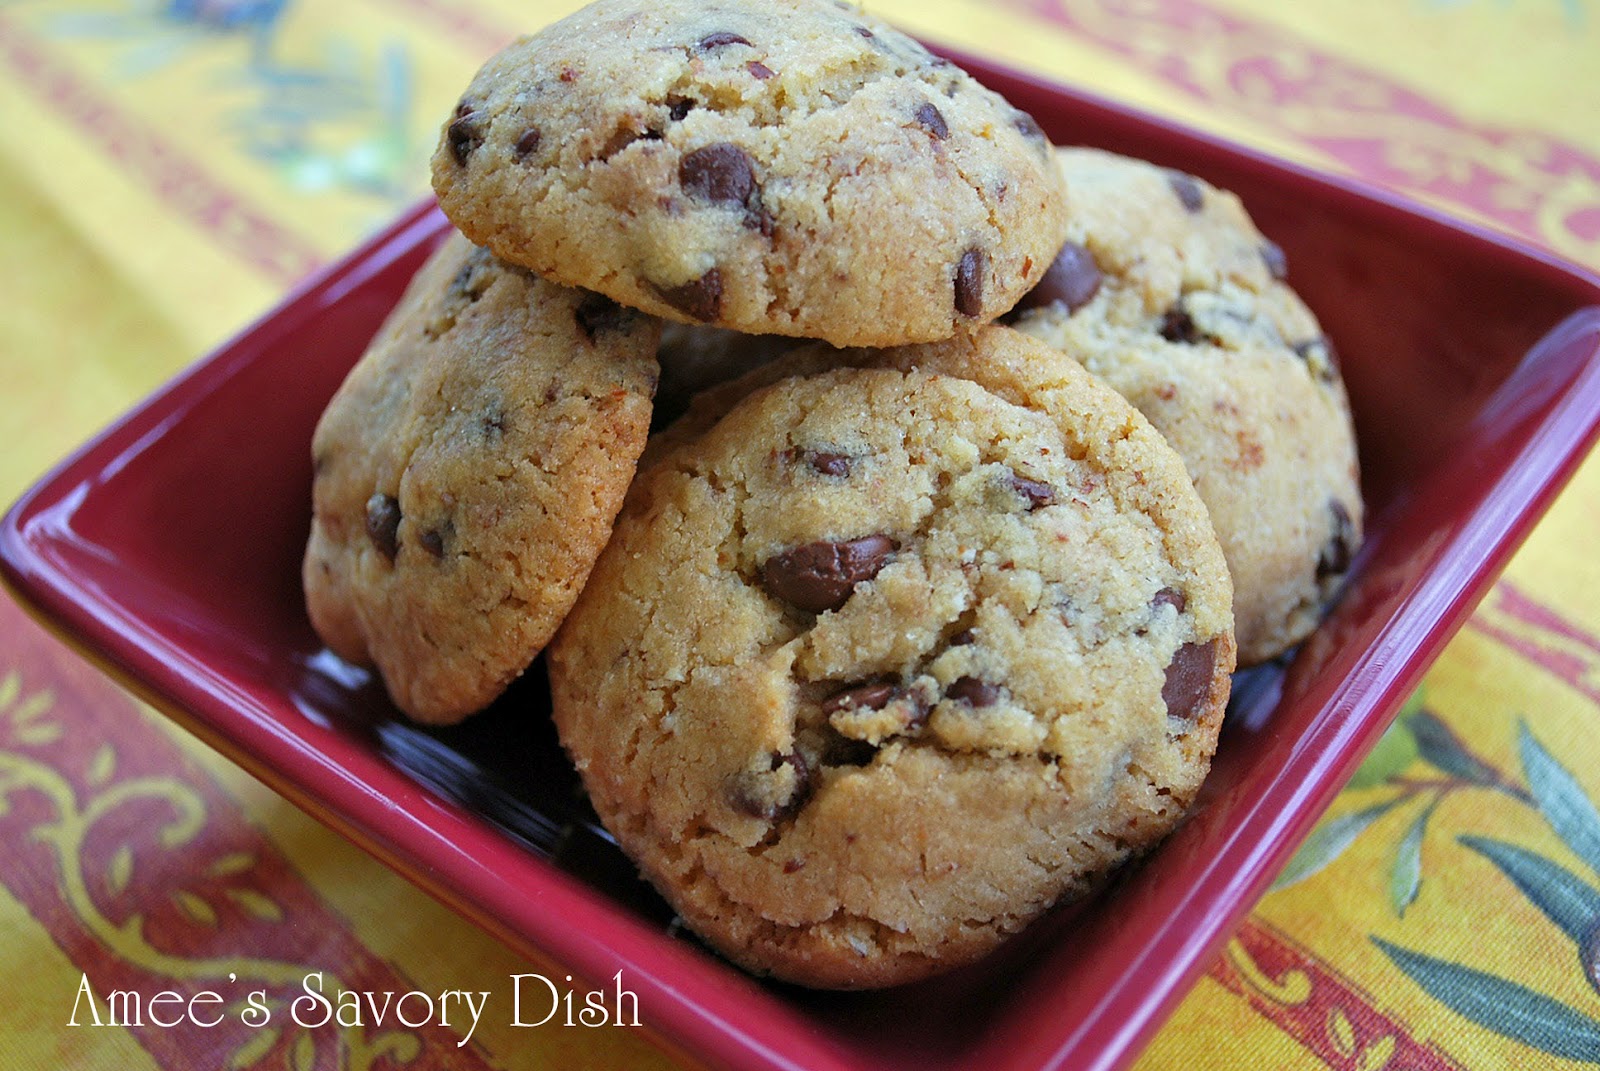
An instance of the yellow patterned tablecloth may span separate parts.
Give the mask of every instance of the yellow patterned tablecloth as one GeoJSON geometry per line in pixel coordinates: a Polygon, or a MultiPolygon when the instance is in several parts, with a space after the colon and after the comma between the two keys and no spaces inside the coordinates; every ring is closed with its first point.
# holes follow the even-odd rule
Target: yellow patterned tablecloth
{"type": "MultiPolygon", "coordinates": [[[[566,0],[0,0],[0,500],[14,498],[55,459],[423,193],[436,124],[482,59],[510,37],[576,7],[566,0]]],[[[1591,459],[1427,678],[1420,693],[1242,929],[1143,1055],[1139,1068],[1511,1069],[1600,1063],[1600,736],[1600,567],[1589,550],[1600,513],[1600,465],[1591,459]]],[[[84,980],[100,992],[298,967],[364,982],[357,988],[438,991],[526,970],[516,956],[111,686],[0,599],[0,1068],[64,1068],[669,1067],[672,1061],[628,1031],[522,1030],[486,1018],[463,1046],[460,1027],[379,1032],[262,1030],[245,1039],[206,1030],[67,1026],[84,980]]],[[[1600,269],[1600,6],[1585,0],[1312,0],[870,0],[868,8],[922,35],[1076,84],[1329,171],[1360,176],[1600,269]]]]}

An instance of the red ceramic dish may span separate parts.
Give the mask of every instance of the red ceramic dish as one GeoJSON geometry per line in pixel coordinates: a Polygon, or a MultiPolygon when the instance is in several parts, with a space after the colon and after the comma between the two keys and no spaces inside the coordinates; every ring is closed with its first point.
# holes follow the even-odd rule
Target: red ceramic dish
{"type": "Polygon", "coordinates": [[[1033,113],[1057,141],[1095,144],[1181,167],[1241,193],[1264,230],[1287,250],[1292,276],[1343,355],[1364,458],[1371,533],[1347,597],[1291,662],[1241,677],[1213,773],[1190,822],[1089,906],[1053,914],[987,962],[947,978],[879,994],[816,994],[752,980],[668,929],[669,914],[572,796],[572,778],[545,718],[527,715],[543,698],[537,669],[491,712],[459,729],[425,732],[397,719],[374,683],[324,652],[304,618],[297,569],[309,520],[310,434],[322,407],[444,227],[431,208],[417,209],[89,444],[12,508],[0,533],[3,574],[26,603],[109,669],[252,772],[517,947],[597,983],[621,970],[661,1039],[715,1066],[876,1071],[965,1067],[1111,1069],[1129,1061],[1265,887],[1586,451],[1600,424],[1600,282],[1486,233],[1056,87],[967,61],[975,74],[1033,113]]]}

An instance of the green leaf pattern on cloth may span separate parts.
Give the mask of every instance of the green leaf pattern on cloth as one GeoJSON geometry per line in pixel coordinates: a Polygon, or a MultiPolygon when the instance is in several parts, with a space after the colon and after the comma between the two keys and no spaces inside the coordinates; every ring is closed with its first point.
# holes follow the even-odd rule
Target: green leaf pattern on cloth
{"type": "Polygon", "coordinates": [[[1570,773],[1551,756],[1523,723],[1519,727],[1521,755],[1532,796],[1551,827],[1567,846],[1595,872],[1600,875],[1600,812],[1584,793],[1570,773]]]}
{"type": "Polygon", "coordinates": [[[1581,942],[1600,919],[1600,893],[1561,866],[1531,851],[1494,839],[1462,835],[1460,843],[1488,858],[1536,906],[1575,942],[1581,942]]]}
{"type": "Polygon", "coordinates": [[[1517,983],[1475,969],[1419,953],[1373,938],[1374,943],[1409,977],[1434,998],[1480,1026],[1511,1039],[1558,1057],[1600,1065],[1600,1023],[1564,1004],[1517,983]]]}
{"type": "Polygon", "coordinates": [[[1390,901],[1397,915],[1403,916],[1405,911],[1419,896],[1422,879],[1422,845],[1427,823],[1437,805],[1436,801],[1427,806],[1415,819],[1400,842],[1397,851],[1389,882],[1390,901]]]}
{"type": "MultiPolygon", "coordinates": [[[[1386,883],[1389,903],[1398,919],[1417,901],[1423,886],[1423,848],[1429,823],[1443,799],[1458,791],[1494,792],[1533,809],[1556,836],[1596,877],[1600,877],[1600,811],[1575,778],[1523,722],[1518,725],[1519,753],[1527,788],[1473,750],[1436,714],[1426,708],[1420,691],[1374,748],[1345,791],[1358,794],[1385,793],[1385,798],[1322,821],[1309,835],[1272,888],[1287,888],[1325,869],[1388,813],[1425,800],[1399,833],[1386,883]],[[1418,764],[1432,769],[1418,774],[1418,764]]],[[[1472,966],[1441,959],[1370,934],[1370,939],[1403,974],[1441,1004],[1481,1027],[1552,1056],[1600,1065],[1600,1019],[1524,984],[1472,966]]],[[[1572,967],[1600,995],[1600,890],[1591,879],[1531,848],[1494,837],[1466,833],[1455,837],[1455,843],[1485,859],[1575,945],[1572,967]]]]}

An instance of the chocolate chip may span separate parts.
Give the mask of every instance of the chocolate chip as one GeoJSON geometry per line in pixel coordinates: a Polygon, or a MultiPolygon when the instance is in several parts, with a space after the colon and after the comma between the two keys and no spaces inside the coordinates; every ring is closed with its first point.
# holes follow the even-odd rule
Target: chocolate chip
{"type": "Polygon", "coordinates": [[[817,474],[833,477],[847,477],[851,474],[852,458],[847,455],[834,452],[806,450],[796,448],[791,454],[791,459],[805,461],[817,474]]]}
{"type": "Polygon", "coordinates": [[[1270,240],[1264,240],[1260,248],[1260,252],[1264,263],[1271,277],[1276,280],[1281,281],[1286,279],[1288,272],[1286,256],[1281,246],[1270,240]]]}
{"type": "Polygon", "coordinates": [[[739,146],[725,142],[704,146],[685,155],[679,164],[679,177],[682,187],[690,196],[716,204],[747,205],[757,188],[753,163],[748,154],[739,146]]]}
{"type": "Polygon", "coordinates": [[[930,103],[924,102],[916,110],[914,114],[915,121],[924,128],[936,140],[942,141],[947,139],[950,131],[942,114],[937,107],[930,103]]]}
{"type": "Polygon", "coordinates": [[[1160,335],[1169,342],[1189,344],[1197,344],[1205,338],[1187,310],[1181,306],[1174,306],[1164,314],[1160,328],[1160,335]]]}
{"type": "Polygon", "coordinates": [[[1153,598],[1150,605],[1153,612],[1163,606],[1172,606],[1179,615],[1186,609],[1186,598],[1183,592],[1173,588],[1162,588],[1153,598]]]}
{"type": "Polygon", "coordinates": [[[777,814],[777,807],[760,793],[758,785],[744,778],[740,778],[735,780],[728,793],[730,803],[734,809],[750,817],[770,820],[777,814]]]}
{"type": "Polygon", "coordinates": [[[515,158],[519,161],[524,160],[538,150],[542,139],[541,133],[537,127],[529,127],[519,138],[514,147],[515,158]]]}
{"type": "Polygon", "coordinates": [[[948,642],[948,646],[964,646],[969,645],[975,642],[975,635],[972,629],[964,629],[951,636],[948,642]]]}
{"type": "Polygon", "coordinates": [[[475,302],[480,299],[486,287],[484,278],[479,269],[484,266],[484,260],[475,253],[458,270],[448,287],[453,293],[464,297],[470,302],[475,302]]]}
{"type": "Polygon", "coordinates": [[[1023,309],[1060,305],[1069,314],[1087,304],[1099,290],[1102,282],[1102,274],[1088,248],[1073,242],[1066,242],[1034,288],[1022,298],[1016,308],[1023,309]]]}
{"type": "Polygon", "coordinates": [[[880,710],[894,700],[901,691],[895,683],[888,681],[878,681],[856,686],[839,692],[823,702],[821,709],[825,715],[851,709],[880,710]]]}
{"type": "Polygon", "coordinates": [[[787,765],[793,768],[795,776],[795,788],[787,800],[782,805],[774,818],[790,817],[799,810],[810,797],[815,787],[812,770],[802,754],[796,751],[782,756],[773,766],[775,771],[782,765],[787,765]]]}
{"type": "Polygon", "coordinates": [[[394,498],[380,492],[372,495],[366,503],[365,527],[368,537],[383,556],[391,561],[395,559],[398,549],[398,529],[402,516],[398,501],[394,498]]]}
{"type": "Polygon", "coordinates": [[[984,278],[988,260],[986,253],[979,248],[970,248],[963,254],[954,271],[954,304],[957,311],[963,315],[971,317],[979,316],[983,309],[984,278]]]}
{"type": "Polygon", "coordinates": [[[805,759],[798,751],[785,754],[772,754],[770,771],[766,774],[742,774],[734,779],[729,790],[729,802],[734,808],[751,817],[772,821],[792,816],[802,807],[811,794],[813,787],[810,768],[805,759]],[[775,792],[770,774],[778,771],[786,764],[794,769],[794,785],[788,793],[775,792]]]}
{"type": "Polygon", "coordinates": [[[453,114],[455,118],[460,118],[466,116],[476,110],[476,105],[462,98],[459,102],[453,114]]]}
{"type": "Polygon", "coordinates": [[[486,437],[493,438],[498,438],[504,434],[508,425],[508,418],[503,409],[496,407],[484,413],[480,420],[480,425],[486,437]]]}
{"type": "MultiPolygon", "coordinates": [[[[823,702],[821,709],[824,716],[859,711],[881,711],[892,706],[892,714],[899,724],[892,732],[913,732],[925,725],[936,697],[936,686],[927,678],[908,687],[902,687],[894,678],[882,677],[840,691],[823,702]]],[[[876,753],[875,745],[843,735],[829,725],[821,760],[824,765],[868,765],[876,753]]]]}
{"type": "Polygon", "coordinates": [[[1356,539],[1354,525],[1350,513],[1343,503],[1335,499],[1330,499],[1328,506],[1334,532],[1321,550],[1316,569],[1316,576],[1319,581],[1344,574],[1350,567],[1356,539]]]}
{"type": "Polygon", "coordinates": [[[966,703],[975,708],[984,708],[994,705],[1000,697],[1000,687],[970,676],[963,676],[955,681],[946,688],[945,693],[948,698],[966,703]]]}
{"type": "Polygon", "coordinates": [[[865,39],[870,39],[875,37],[875,33],[867,27],[858,26],[853,28],[855,33],[865,39]]]}
{"type": "Polygon", "coordinates": [[[1213,639],[1204,644],[1187,643],[1179,647],[1167,669],[1161,695],[1169,717],[1188,720],[1193,717],[1197,707],[1209,696],[1216,667],[1217,641],[1213,639]]]}
{"type": "Polygon", "coordinates": [[[703,322],[715,321],[719,316],[723,290],[720,269],[712,268],[699,278],[679,286],[670,288],[657,285],[655,288],[664,301],[698,321],[703,322]]]}
{"type": "Polygon", "coordinates": [[[1024,498],[1029,504],[1029,512],[1055,503],[1055,492],[1053,487],[1047,483],[1026,478],[1014,473],[1009,478],[1009,487],[1024,498]]]}
{"type": "Polygon", "coordinates": [[[839,609],[850,597],[856,584],[875,578],[897,545],[885,535],[873,535],[858,539],[838,542],[820,541],[795,547],[774,556],[762,566],[762,583],[770,594],[808,612],[817,613],[839,609]]]}
{"type": "Polygon", "coordinates": [[[1199,212],[1204,207],[1204,188],[1195,177],[1175,169],[1167,169],[1166,176],[1170,186],[1185,209],[1191,213],[1199,212]]]}
{"type": "Polygon", "coordinates": [[[1331,383],[1338,379],[1340,365],[1338,355],[1330,340],[1324,337],[1319,337],[1296,343],[1292,348],[1298,357],[1304,361],[1314,376],[1324,382],[1331,383]]]}
{"type": "Polygon", "coordinates": [[[1016,110],[1012,118],[1012,123],[1015,129],[1031,140],[1048,143],[1048,139],[1044,131],[1032,115],[1024,111],[1016,110]]]}
{"type": "Polygon", "coordinates": [[[674,97],[667,100],[670,118],[674,121],[682,121],[696,105],[694,99],[683,97],[674,97]]]}
{"type": "Polygon", "coordinates": [[[699,40],[696,46],[697,50],[704,52],[730,45],[741,44],[748,46],[752,43],[742,36],[729,31],[719,31],[711,33],[699,40]]]}
{"type": "MultiPolygon", "coordinates": [[[[809,795],[812,785],[812,771],[803,754],[793,751],[781,757],[781,763],[791,766],[795,771],[798,788],[796,795],[809,795]]],[[[779,764],[775,764],[773,769],[777,769],[779,764]]]]}
{"type": "Polygon", "coordinates": [[[592,342],[600,332],[625,328],[632,319],[633,313],[604,295],[590,292],[586,295],[574,311],[574,318],[581,331],[592,342]]]}
{"type": "Polygon", "coordinates": [[[652,129],[639,130],[634,127],[630,118],[625,125],[619,126],[599,152],[599,160],[608,161],[634,143],[641,140],[649,141],[662,140],[662,132],[652,129]]]}
{"type": "Polygon", "coordinates": [[[464,166],[472,153],[482,144],[484,137],[480,124],[481,116],[476,112],[470,112],[453,120],[447,129],[446,137],[457,166],[464,166]]]}
{"type": "Polygon", "coordinates": [[[444,531],[436,529],[429,529],[421,532],[418,538],[421,546],[435,559],[442,559],[444,555],[446,537],[444,531]]]}
{"type": "MultiPolygon", "coordinates": [[[[1163,606],[1172,606],[1178,614],[1182,613],[1186,606],[1186,596],[1180,591],[1173,588],[1162,588],[1152,599],[1149,605],[1151,621],[1153,621],[1163,606]]],[[[1135,630],[1135,635],[1144,636],[1148,634],[1148,627],[1140,627],[1135,630]]]]}
{"type": "Polygon", "coordinates": [[[764,81],[774,77],[774,72],[768,67],[759,61],[751,61],[746,64],[746,69],[755,79],[764,81]]]}

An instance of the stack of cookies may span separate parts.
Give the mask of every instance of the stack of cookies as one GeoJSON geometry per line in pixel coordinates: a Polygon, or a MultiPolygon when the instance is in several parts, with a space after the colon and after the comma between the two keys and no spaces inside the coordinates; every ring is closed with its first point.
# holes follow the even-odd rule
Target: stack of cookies
{"type": "Polygon", "coordinates": [[[452,723],[486,706],[547,647],[554,718],[598,815],[692,929],[747,969],[818,987],[897,985],[970,961],[1171,830],[1194,798],[1214,750],[1235,663],[1273,659],[1312,630],[1358,547],[1362,517],[1350,420],[1333,350],[1285,282],[1284,254],[1257,232],[1234,197],[1186,174],[1089,149],[1054,149],[1032,119],[899,32],[833,0],[602,0],[493,57],[447,119],[433,164],[439,202],[459,232],[437,250],[330,405],[315,436],[315,516],[303,574],[312,623],[335,653],[377,668],[397,706],[421,722],[452,723]],[[703,386],[679,418],[649,437],[657,382],[675,401],[703,386]]]}

